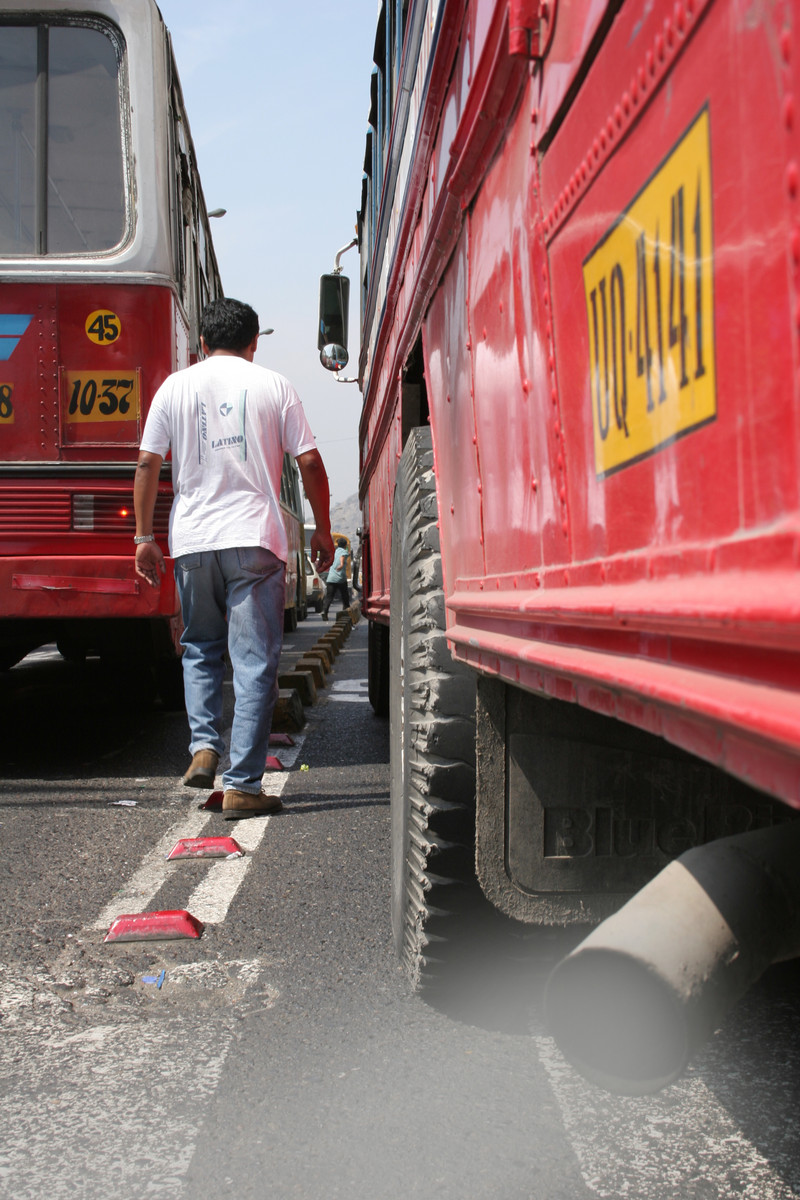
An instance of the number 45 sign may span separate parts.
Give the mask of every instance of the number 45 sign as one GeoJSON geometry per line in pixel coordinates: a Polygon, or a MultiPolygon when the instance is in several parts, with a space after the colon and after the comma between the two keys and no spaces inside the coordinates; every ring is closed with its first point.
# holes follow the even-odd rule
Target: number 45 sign
{"type": "Polygon", "coordinates": [[[107,310],[96,310],[87,317],[85,324],[85,331],[89,339],[94,343],[100,345],[107,345],[113,343],[119,338],[121,331],[121,323],[119,317],[114,313],[107,310]]]}

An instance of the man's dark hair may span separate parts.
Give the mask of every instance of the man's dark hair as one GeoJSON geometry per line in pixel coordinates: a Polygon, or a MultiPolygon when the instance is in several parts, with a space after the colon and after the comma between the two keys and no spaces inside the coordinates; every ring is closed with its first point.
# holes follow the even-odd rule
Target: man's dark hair
{"type": "Polygon", "coordinates": [[[238,352],[245,350],[259,334],[259,318],[251,306],[237,300],[225,297],[213,301],[206,306],[201,316],[200,331],[210,351],[223,350],[238,352]]]}
{"type": "Polygon", "coordinates": [[[341,548],[347,549],[347,541],[343,538],[337,538],[337,546],[341,548]]]}

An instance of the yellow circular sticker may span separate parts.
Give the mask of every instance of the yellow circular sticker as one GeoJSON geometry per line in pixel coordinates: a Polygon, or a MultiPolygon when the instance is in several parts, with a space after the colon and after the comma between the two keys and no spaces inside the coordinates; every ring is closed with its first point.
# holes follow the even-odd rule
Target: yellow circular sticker
{"type": "Polygon", "coordinates": [[[121,321],[116,314],[107,310],[97,310],[88,315],[85,325],[85,332],[90,340],[99,345],[106,345],[114,342],[119,338],[121,331],[121,321]]]}

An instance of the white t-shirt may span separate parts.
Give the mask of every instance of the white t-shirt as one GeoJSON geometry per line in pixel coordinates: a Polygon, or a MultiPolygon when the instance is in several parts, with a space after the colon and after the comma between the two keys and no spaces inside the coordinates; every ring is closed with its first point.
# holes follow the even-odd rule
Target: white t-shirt
{"type": "Polygon", "coordinates": [[[144,428],[140,449],[164,457],[172,449],[172,478],[175,495],[170,517],[169,544],[171,557],[204,551],[256,545],[269,549],[285,563],[288,547],[279,501],[284,451],[296,456],[317,448],[296,390],[283,376],[234,355],[214,355],[167,378],[155,394],[144,428]]]}

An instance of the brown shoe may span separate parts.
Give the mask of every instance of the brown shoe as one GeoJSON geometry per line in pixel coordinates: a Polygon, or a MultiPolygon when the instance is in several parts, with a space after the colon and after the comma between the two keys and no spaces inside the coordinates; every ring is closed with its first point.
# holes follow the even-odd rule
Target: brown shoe
{"type": "Polygon", "coordinates": [[[201,749],[194,754],[190,768],[184,776],[182,782],[186,786],[197,788],[213,789],[219,756],[215,751],[208,749],[201,749]]]}
{"type": "Polygon", "coordinates": [[[275,813],[284,809],[279,796],[272,796],[262,791],[257,794],[249,793],[234,789],[225,790],[223,797],[222,815],[224,819],[232,820],[275,813]]]}

